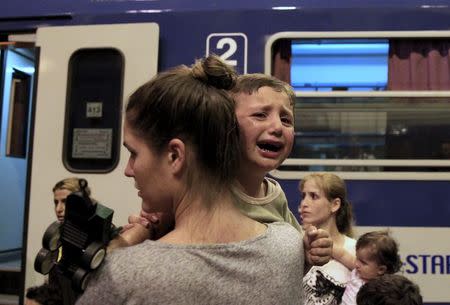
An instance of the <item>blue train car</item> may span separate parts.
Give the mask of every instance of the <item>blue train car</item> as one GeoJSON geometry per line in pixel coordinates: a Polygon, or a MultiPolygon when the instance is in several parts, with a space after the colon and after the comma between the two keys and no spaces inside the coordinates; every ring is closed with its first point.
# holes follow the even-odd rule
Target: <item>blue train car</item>
{"type": "Polygon", "coordinates": [[[296,91],[296,141],[291,155],[278,170],[271,173],[282,185],[288,197],[290,207],[296,215],[299,201],[298,181],[310,171],[332,171],[345,178],[354,208],[358,233],[378,228],[390,228],[400,244],[404,274],[420,285],[426,304],[450,304],[450,126],[450,6],[445,0],[373,1],[282,0],[272,1],[184,1],[80,0],[76,1],[38,0],[34,1],[17,0],[0,3],[1,76],[0,133],[0,190],[2,194],[0,222],[0,254],[21,253],[20,271],[24,279],[20,289],[40,283],[42,279],[33,269],[34,258],[40,247],[40,239],[45,229],[53,220],[51,187],[60,179],[76,175],[85,177],[94,191],[94,197],[115,210],[115,223],[124,223],[128,215],[139,210],[139,202],[132,184],[123,174],[128,154],[121,146],[121,110],[128,95],[139,85],[159,71],[180,64],[191,65],[195,59],[211,53],[218,54],[241,73],[261,72],[274,75],[290,83],[296,91]]]}

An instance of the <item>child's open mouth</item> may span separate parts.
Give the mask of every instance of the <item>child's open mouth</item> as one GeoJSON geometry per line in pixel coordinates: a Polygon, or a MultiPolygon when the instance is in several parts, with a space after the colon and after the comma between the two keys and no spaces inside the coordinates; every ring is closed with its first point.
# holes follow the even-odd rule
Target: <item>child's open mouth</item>
{"type": "Polygon", "coordinates": [[[259,142],[261,143],[257,143],[257,145],[261,150],[266,151],[273,152],[277,152],[281,150],[282,146],[281,144],[272,143],[264,142],[259,142]]]}

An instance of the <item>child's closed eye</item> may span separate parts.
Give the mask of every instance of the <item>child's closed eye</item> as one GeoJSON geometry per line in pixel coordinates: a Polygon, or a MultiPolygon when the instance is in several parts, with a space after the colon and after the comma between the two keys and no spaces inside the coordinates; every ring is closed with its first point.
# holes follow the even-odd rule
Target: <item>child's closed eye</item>
{"type": "Polygon", "coordinates": [[[254,117],[262,119],[267,117],[267,114],[264,112],[256,112],[258,113],[254,113],[253,116],[254,117]]]}

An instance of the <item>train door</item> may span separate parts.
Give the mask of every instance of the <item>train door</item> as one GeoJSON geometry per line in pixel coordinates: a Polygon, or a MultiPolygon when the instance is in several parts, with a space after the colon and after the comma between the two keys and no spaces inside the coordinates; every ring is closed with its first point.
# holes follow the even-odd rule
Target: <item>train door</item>
{"type": "Polygon", "coordinates": [[[52,191],[54,184],[61,179],[74,176],[86,178],[92,190],[92,196],[101,203],[115,210],[113,222],[117,224],[125,223],[128,215],[140,210],[140,203],[136,195],[133,183],[123,175],[128,155],[122,145],[121,127],[122,123],[122,110],[129,94],[142,83],[152,77],[157,72],[159,28],[154,22],[143,24],[127,24],[57,27],[39,28],[36,33],[36,45],[39,49],[38,82],[36,97],[31,172],[28,192],[29,196],[25,228],[27,235],[25,239],[26,256],[23,265],[25,269],[25,288],[42,283],[43,277],[34,271],[33,265],[36,254],[41,247],[41,242],[44,231],[55,219],[52,191]]]}

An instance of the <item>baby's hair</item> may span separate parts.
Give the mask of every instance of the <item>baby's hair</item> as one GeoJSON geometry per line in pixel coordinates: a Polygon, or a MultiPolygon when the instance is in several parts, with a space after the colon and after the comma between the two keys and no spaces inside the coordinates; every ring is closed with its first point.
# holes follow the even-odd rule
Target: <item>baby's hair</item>
{"type": "Polygon", "coordinates": [[[399,248],[397,242],[390,236],[389,231],[385,230],[379,231],[374,231],[366,233],[359,237],[356,244],[356,250],[363,248],[369,247],[372,255],[372,258],[376,260],[378,264],[386,266],[386,273],[391,274],[398,272],[401,268],[402,264],[398,251],[399,248]]]}
{"type": "Polygon", "coordinates": [[[421,305],[424,303],[418,286],[410,280],[401,275],[395,274],[386,274],[370,280],[362,286],[357,295],[356,300],[357,305],[421,305]]]}

